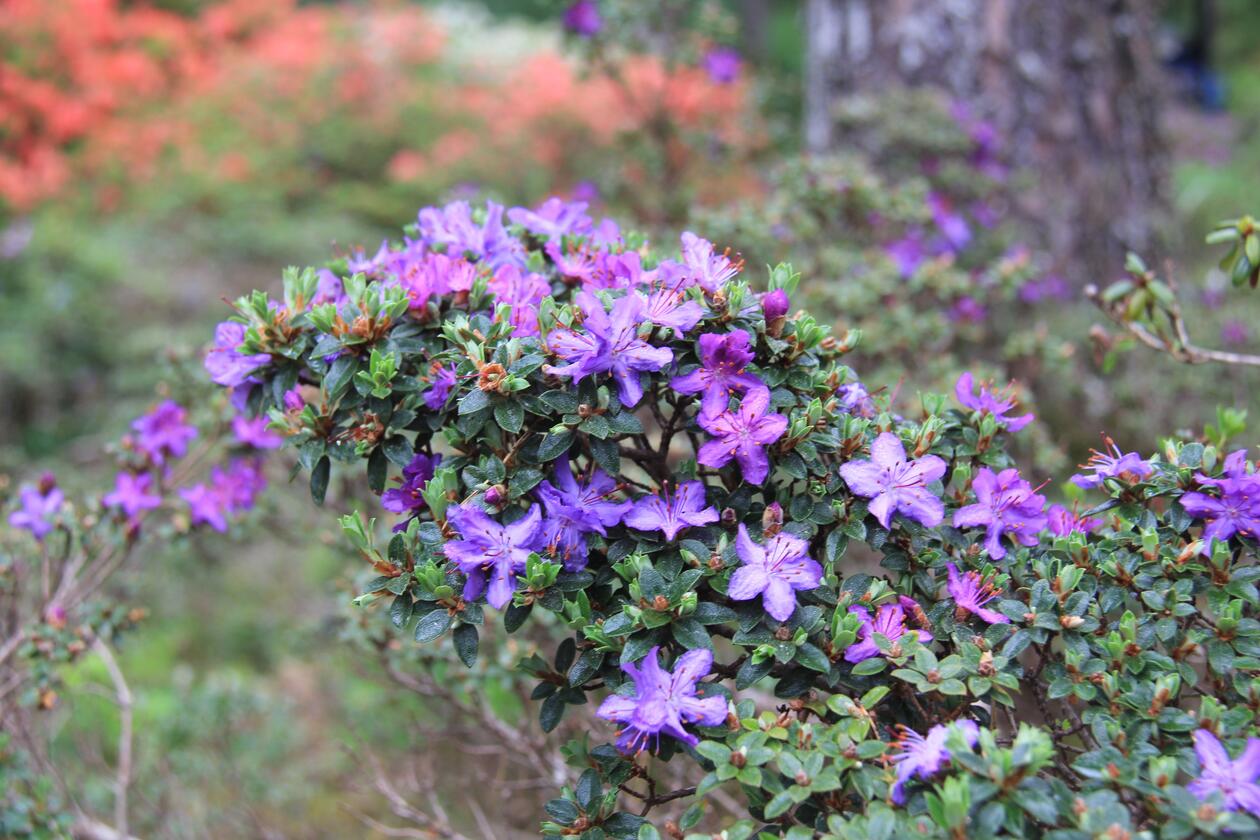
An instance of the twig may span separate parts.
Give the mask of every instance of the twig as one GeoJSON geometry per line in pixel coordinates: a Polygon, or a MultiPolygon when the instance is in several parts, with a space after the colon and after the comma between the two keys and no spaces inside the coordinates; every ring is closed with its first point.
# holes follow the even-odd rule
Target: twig
{"type": "Polygon", "coordinates": [[[123,837],[128,837],[128,795],[132,772],[132,746],[133,702],[130,690],[123,674],[110,649],[99,636],[94,635],[92,646],[103,662],[114,686],[116,703],[119,709],[120,725],[115,785],[114,819],[116,832],[123,837]]]}

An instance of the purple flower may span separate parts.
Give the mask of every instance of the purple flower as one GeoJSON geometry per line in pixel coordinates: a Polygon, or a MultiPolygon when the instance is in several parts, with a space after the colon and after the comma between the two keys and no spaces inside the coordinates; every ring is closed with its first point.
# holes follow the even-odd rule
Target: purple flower
{"type": "Polygon", "coordinates": [[[430,369],[430,386],[423,396],[426,407],[433,411],[439,411],[444,407],[451,392],[457,384],[456,367],[452,365],[444,366],[435,362],[430,369]]]}
{"type": "Polygon", "coordinates": [[[576,35],[587,38],[591,37],[598,33],[602,27],[602,18],[599,12],[597,3],[592,0],[577,0],[565,10],[562,21],[564,28],[576,35]]]}
{"type": "Polygon", "coordinates": [[[707,506],[704,485],[698,481],[682,482],[671,495],[666,485],[659,495],[649,495],[636,500],[624,518],[625,525],[640,531],[661,531],[669,542],[673,542],[681,530],[688,527],[699,527],[718,521],[719,515],[715,507],[707,506]]]}
{"type": "Polygon", "coordinates": [[[524,272],[514,264],[507,264],[500,267],[489,282],[487,288],[494,297],[496,304],[510,304],[512,308],[510,320],[514,328],[514,334],[520,336],[535,336],[539,334],[537,312],[537,305],[552,291],[542,275],[524,272]]]}
{"type": "Polygon", "coordinates": [[[1204,553],[1210,553],[1215,540],[1226,541],[1235,535],[1254,538],[1260,535],[1260,475],[1247,473],[1246,450],[1239,450],[1226,457],[1224,478],[1213,478],[1198,473],[1195,478],[1203,485],[1216,488],[1219,493],[1218,497],[1199,492],[1186,492],[1179,501],[1190,515],[1208,522],[1203,530],[1204,553]]]}
{"type": "Polygon", "coordinates": [[[150,492],[153,478],[148,474],[135,474],[121,471],[116,478],[115,489],[103,497],[103,501],[106,506],[121,508],[133,522],[144,511],[156,508],[161,504],[161,497],[150,492]]]}
{"type": "Polygon", "coordinates": [[[974,614],[989,624],[1009,623],[1009,618],[1003,614],[989,609],[984,606],[1001,594],[991,581],[981,576],[979,572],[971,570],[961,575],[953,562],[947,562],[948,577],[947,590],[956,603],[956,616],[959,621],[966,620],[968,614],[974,614]]]}
{"type": "Polygon", "coordinates": [[[347,260],[347,270],[352,274],[362,273],[369,276],[377,276],[382,272],[385,266],[393,257],[388,241],[384,239],[373,257],[367,257],[365,249],[359,248],[353,251],[351,255],[347,260]]]}
{"type": "Polygon", "coordinates": [[[1093,470],[1093,475],[1076,474],[1071,477],[1070,481],[1077,486],[1086,489],[1101,487],[1107,478],[1116,478],[1133,483],[1145,478],[1153,472],[1153,467],[1136,452],[1122,453],[1116,444],[1109,438],[1105,438],[1108,451],[1091,450],[1091,457],[1082,468],[1093,470]]]}
{"type": "Polygon", "coordinates": [[[495,268],[508,263],[523,264],[523,245],[508,234],[502,222],[504,207],[488,201],[484,224],[479,225],[473,220],[472,211],[467,202],[457,201],[440,208],[426,207],[419,212],[418,223],[422,243],[430,247],[442,246],[452,255],[471,254],[495,268]]]}
{"type": "Polygon", "coordinates": [[[986,526],[985,548],[993,560],[1001,560],[1007,554],[1000,538],[1005,534],[1012,535],[1021,545],[1030,546],[1038,544],[1038,535],[1047,527],[1047,517],[1044,512],[1046,500],[1034,490],[1028,482],[1020,478],[1017,469],[1011,468],[996,474],[988,468],[982,468],[976,475],[972,485],[978,501],[955,512],[953,519],[954,528],[986,526]]]}
{"type": "Polygon", "coordinates": [[[712,81],[718,84],[730,84],[738,79],[741,68],[741,57],[738,51],[730,47],[722,46],[710,50],[703,56],[703,66],[712,81]]]}
{"type": "Polygon", "coordinates": [[[226,532],[228,528],[227,515],[227,502],[222,493],[212,486],[205,484],[198,484],[187,488],[180,489],[179,494],[189,506],[190,520],[194,525],[206,525],[221,533],[226,532]]]}
{"type": "Polygon", "coordinates": [[[1065,537],[1072,533],[1090,534],[1104,523],[1101,518],[1085,517],[1081,516],[1074,511],[1055,503],[1047,511],[1048,530],[1057,537],[1065,537]]]}
{"type": "Polygon", "coordinates": [[[886,245],[884,249],[886,253],[894,263],[898,271],[903,278],[908,278],[914,275],[926,258],[922,233],[919,229],[915,228],[907,232],[905,236],[886,245]]]}
{"type": "Polygon", "coordinates": [[[869,510],[886,530],[890,528],[893,514],[898,512],[928,527],[935,527],[944,517],[944,506],[940,499],[925,486],[941,478],[946,468],[945,461],[931,454],[915,460],[908,460],[903,445],[897,435],[884,431],[871,444],[871,460],[847,462],[840,467],[840,473],[854,494],[871,499],[869,510]]]}
{"type": "Polygon", "coordinates": [[[278,449],[284,444],[284,436],[268,429],[269,419],[263,415],[252,418],[237,414],[232,421],[232,427],[234,435],[241,444],[258,449],[278,449]]]}
{"type": "Polygon", "coordinates": [[[10,527],[28,530],[40,542],[53,530],[53,519],[59,511],[65,500],[63,492],[56,486],[51,474],[41,480],[39,486],[23,486],[19,492],[19,508],[10,513],[8,520],[10,527]]]}
{"type": "MultiPolygon", "coordinates": [[[[684,293],[676,287],[671,288],[661,284],[644,298],[644,312],[646,320],[659,325],[672,328],[676,337],[690,330],[704,317],[705,311],[697,302],[687,299],[684,293]]],[[[633,293],[642,296],[639,292],[633,293]]]]}
{"type": "Polygon", "coordinates": [[[568,202],[558,197],[551,197],[535,210],[519,207],[510,209],[507,214],[510,221],[523,226],[532,233],[549,240],[558,239],[566,235],[582,236],[589,233],[593,225],[592,219],[585,213],[589,205],[583,201],[568,202]]]}
{"type": "Polygon", "coordinates": [[[521,519],[506,525],[501,524],[479,509],[466,505],[457,505],[447,511],[447,520],[463,539],[445,542],[443,551],[467,577],[462,596],[468,600],[476,600],[485,592],[489,605],[500,609],[511,601],[517,575],[523,571],[529,555],[540,547],[542,542],[542,524],[539,509],[535,503],[521,519]]]}
{"type": "Polygon", "coordinates": [[[950,724],[938,724],[929,729],[925,737],[907,728],[902,729],[899,740],[900,752],[893,759],[897,767],[897,780],[891,788],[892,801],[899,805],[905,802],[904,786],[916,776],[926,780],[938,773],[952,758],[946,744],[951,733],[957,732],[969,747],[974,747],[979,737],[979,728],[973,721],[964,719],[950,724]]]}
{"type": "Polygon", "coordinates": [[[227,321],[219,324],[215,331],[215,343],[208,351],[203,365],[213,381],[217,384],[228,387],[235,387],[245,384],[257,369],[269,363],[271,359],[270,354],[243,354],[237,349],[244,339],[246,331],[245,325],[236,322],[227,321]]]}
{"type": "Polygon", "coordinates": [[[305,406],[305,400],[302,394],[300,386],[294,386],[293,388],[285,392],[283,398],[284,407],[286,411],[295,412],[301,412],[305,406]]]}
{"type": "Polygon", "coordinates": [[[619,399],[624,406],[631,407],[639,402],[643,394],[639,375],[641,371],[658,371],[673,360],[672,350],[652,346],[638,336],[638,326],[644,319],[644,300],[635,294],[625,295],[614,302],[611,314],[607,313],[599,299],[587,292],[577,294],[578,303],[585,316],[582,332],[559,329],[546,338],[552,352],[570,363],[562,366],[545,366],[548,373],[579,381],[589,375],[609,372],[617,383],[619,399]]]}
{"type": "Polygon", "coordinates": [[[266,479],[259,462],[247,459],[234,459],[225,470],[216,466],[211,472],[209,482],[181,489],[179,494],[189,506],[191,523],[195,525],[204,524],[220,532],[227,532],[229,515],[247,510],[252,507],[258,494],[266,487],[266,479]]]}
{"type": "Polygon", "coordinates": [[[713,655],[709,649],[691,650],[679,657],[672,672],[662,669],[659,662],[659,646],[648,651],[640,667],[628,662],[620,667],[633,681],[634,692],[632,696],[611,695],[602,702],[596,714],[601,718],[623,724],[618,733],[617,746],[626,753],[635,753],[651,744],[659,745],[660,735],[665,734],[693,746],[698,743],[698,738],[683,727],[689,725],[719,726],[725,722],[727,715],[727,703],[721,696],[703,697],[697,682],[711,671],[713,655]]]}
{"type": "Polygon", "coordinates": [[[421,494],[428,482],[433,478],[442,458],[441,454],[431,455],[417,452],[407,466],[403,468],[402,475],[398,478],[399,486],[384,491],[381,496],[381,503],[386,510],[399,514],[407,514],[408,518],[395,525],[394,531],[404,531],[412,518],[427,505],[421,494]]]}
{"type": "Polygon", "coordinates": [[[840,409],[855,416],[866,418],[873,418],[876,413],[876,407],[866,387],[860,382],[854,382],[840,386],[836,393],[840,400],[840,409]]]}
{"type": "Polygon", "coordinates": [[[849,646],[845,653],[845,660],[853,664],[882,654],[874,638],[875,633],[881,635],[894,643],[909,631],[915,633],[919,642],[924,643],[933,641],[933,635],[926,629],[909,630],[906,626],[906,609],[900,601],[908,601],[913,613],[921,613],[921,610],[913,600],[903,596],[898,602],[886,604],[878,608],[874,618],[865,606],[855,605],[849,607],[849,612],[856,614],[862,621],[858,634],[859,641],[849,646]]]}
{"type": "Polygon", "coordinates": [[[820,565],[808,556],[808,543],[782,530],[769,538],[763,546],[756,543],[750,538],[745,525],[740,523],[735,547],[742,564],[731,577],[727,594],[731,599],[740,601],[749,600],[761,595],[765,611],[777,621],[786,621],[797,608],[795,590],[809,590],[819,587],[823,572],[820,565]]]}
{"type": "Polygon", "coordinates": [[[586,566],[588,554],[585,534],[596,533],[606,536],[606,528],[619,524],[632,503],[625,501],[610,501],[610,497],[618,490],[617,482],[601,470],[595,468],[586,484],[579,484],[572,474],[567,457],[557,460],[555,470],[556,485],[544,480],[540,484],[536,492],[544,507],[543,531],[545,551],[561,562],[567,571],[578,571],[586,566]]]}
{"type": "Polygon", "coordinates": [[[1228,345],[1246,345],[1251,339],[1251,330],[1246,322],[1238,319],[1229,319],[1222,324],[1221,331],[1221,341],[1228,345]]]}
{"type": "Polygon", "coordinates": [[[699,336],[699,351],[701,366],[692,372],[671,378],[670,387],[683,394],[702,393],[701,416],[714,417],[726,410],[731,396],[767,388],[760,378],[746,371],[747,364],[755,358],[755,352],[751,349],[748,332],[737,329],[724,335],[706,333],[699,336]]]}
{"type": "Polygon", "coordinates": [[[935,225],[948,244],[948,250],[955,252],[963,250],[969,243],[972,237],[970,228],[963,216],[953,210],[952,203],[948,198],[936,192],[928,194],[927,203],[935,225]]]}
{"type": "Polygon", "coordinates": [[[1200,800],[1206,800],[1215,794],[1221,794],[1224,809],[1228,811],[1246,811],[1260,819],[1260,738],[1249,737],[1246,746],[1238,759],[1233,760],[1215,735],[1204,729],[1196,729],[1192,736],[1195,750],[1201,767],[1200,776],[1188,784],[1187,789],[1200,800]]]}
{"type": "Polygon", "coordinates": [[[714,254],[714,244],[689,232],[684,232],[681,236],[683,262],[687,270],[687,276],[709,293],[717,292],[731,279],[742,270],[742,261],[732,262],[726,254],[714,254]]]}
{"type": "Polygon", "coordinates": [[[768,413],[770,398],[768,388],[755,388],[744,397],[739,407],[711,417],[701,413],[698,418],[699,425],[714,438],[701,446],[697,456],[698,463],[718,469],[735,459],[741,468],[743,480],[752,485],[761,484],[770,472],[769,460],[764,448],[780,439],[788,427],[788,418],[780,414],[768,413]]]}
{"type": "Polygon", "coordinates": [[[132,424],[137,448],[149,456],[154,463],[161,464],[168,458],[180,458],[186,454],[189,442],[198,435],[196,428],[187,423],[187,410],[173,401],[167,400],[158,405],[148,413],[134,420],[132,424]]]}
{"type": "Polygon", "coordinates": [[[472,264],[461,258],[439,253],[427,253],[417,259],[408,259],[398,265],[398,283],[408,296],[410,309],[414,311],[424,310],[431,297],[449,294],[455,291],[469,291],[476,277],[476,269],[472,264]]]}
{"type": "Polygon", "coordinates": [[[983,415],[987,414],[992,415],[998,426],[1012,433],[1018,432],[1036,418],[1030,413],[1015,417],[1007,417],[1017,404],[1010,392],[996,393],[991,390],[988,384],[981,384],[977,395],[973,375],[969,372],[964,372],[957,381],[955,388],[955,396],[963,406],[983,415]]]}
{"type": "Polygon", "coordinates": [[[985,306],[973,297],[968,294],[957,299],[952,305],[949,312],[950,319],[957,323],[982,323],[987,316],[987,310],[985,306]]]}

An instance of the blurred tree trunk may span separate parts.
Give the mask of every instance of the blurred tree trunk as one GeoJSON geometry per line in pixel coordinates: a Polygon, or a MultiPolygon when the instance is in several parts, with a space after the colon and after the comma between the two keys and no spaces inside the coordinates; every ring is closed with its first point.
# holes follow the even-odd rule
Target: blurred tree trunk
{"type": "Polygon", "coordinates": [[[1018,206],[1042,226],[1046,245],[1079,285],[1119,270],[1125,249],[1149,250],[1156,245],[1155,228],[1165,203],[1165,152],[1160,123],[1164,76],[1155,50],[1156,0],[806,0],[807,60],[804,135],[809,150],[822,151],[840,146],[833,117],[837,99],[853,93],[874,94],[891,84],[931,85],[966,103],[1000,130],[1009,164],[1035,176],[1031,190],[1014,197],[1018,206]]]}

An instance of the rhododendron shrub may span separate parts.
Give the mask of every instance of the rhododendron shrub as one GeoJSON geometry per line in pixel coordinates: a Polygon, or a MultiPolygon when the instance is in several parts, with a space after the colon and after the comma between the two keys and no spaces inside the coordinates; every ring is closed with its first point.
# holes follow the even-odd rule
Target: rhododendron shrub
{"type": "Polygon", "coordinates": [[[121,573],[169,546],[184,546],[200,532],[227,532],[251,514],[268,483],[265,453],[282,445],[283,439],[265,429],[266,422],[250,418],[208,387],[195,387],[181,401],[165,398],[154,402],[110,449],[117,469],[92,492],[80,492],[81,476],[65,489],[51,472],[5,488],[0,504],[6,527],[0,527],[0,730],[0,781],[6,794],[0,801],[0,833],[7,837],[126,836],[133,733],[132,696],[112,650],[147,616],[147,609],[127,604],[116,585],[121,573]],[[62,693],[73,695],[81,687],[66,673],[72,665],[92,656],[104,663],[119,714],[114,810],[108,822],[92,814],[59,777],[55,785],[45,774],[55,768],[48,739],[41,737],[40,718],[62,705],[62,693]]]}
{"type": "Polygon", "coordinates": [[[475,669],[486,624],[548,640],[554,649],[521,664],[537,681],[539,727],[550,732],[567,716],[588,720],[589,736],[566,747],[572,777],[540,816],[544,835],[574,837],[950,837],[1240,836],[1260,830],[1260,767],[1256,536],[1260,479],[1250,452],[1172,439],[1153,455],[1109,446],[1074,477],[1089,501],[1073,510],[1048,504],[1043,481],[1022,474],[1005,448],[1033,419],[969,375],[951,396],[923,394],[915,410],[894,415],[876,387],[855,396],[849,346],[791,303],[800,279],[787,265],[752,273],[725,248],[693,234],[649,248],[642,237],[586,215],[585,206],[554,200],[536,208],[454,205],[422,210],[401,241],[317,268],[288,271],[281,300],[259,292],[241,299],[217,338],[213,374],[295,448],[317,502],[326,499],[332,473],[364,470],[382,506],[341,519],[367,574],[358,602],[425,645],[448,645],[452,657],[475,669]],[[685,785],[664,784],[664,761],[684,768],[685,785]]]}

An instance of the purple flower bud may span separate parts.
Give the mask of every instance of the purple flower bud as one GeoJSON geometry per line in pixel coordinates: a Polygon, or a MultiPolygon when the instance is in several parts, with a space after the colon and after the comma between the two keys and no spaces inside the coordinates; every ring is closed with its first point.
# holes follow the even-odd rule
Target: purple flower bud
{"type": "Polygon", "coordinates": [[[55,629],[61,629],[67,624],[67,613],[64,607],[55,602],[47,606],[44,613],[44,621],[55,629]]]}
{"type": "Polygon", "coordinates": [[[773,502],[763,511],[762,520],[762,526],[766,536],[772,536],[781,530],[784,520],[784,515],[782,507],[778,502],[773,502]]]}
{"type": "Polygon", "coordinates": [[[485,493],[485,500],[487,505],[494,508],[500,508],[507,500],[507,490],[501,485],[494,485],[487,489],[485,493]]]}
{"type": "Polygon", "coordinates": [[[703,59],[703,65],[711,80],[717,84],[731,84],[739,78],[742,62],[739,52],[730,47],[717,47],[707,52],[703,59]]]}
{"type": "Polygon", "coordinates": [[[762,299],[762,307],[768,333],[776,337],[781,333],[790,307],[790,301],[785,289],[776,289],[765,294],[762,299]]]}

